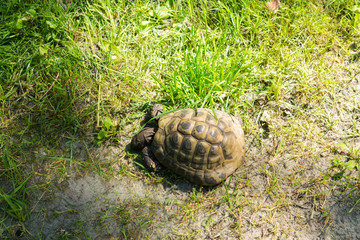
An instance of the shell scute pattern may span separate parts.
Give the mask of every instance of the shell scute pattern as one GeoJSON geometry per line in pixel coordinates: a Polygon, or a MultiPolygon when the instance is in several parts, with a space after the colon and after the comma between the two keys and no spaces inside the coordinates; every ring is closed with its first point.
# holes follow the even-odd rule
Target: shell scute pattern
{"type": "Polygon", "coordinates": [[[192,135],[193,136],[196,138],[200,140],[204,140],[208,131],[209,125],[207,124],[202,123],[204,122],[196,122],[195,126],[193,130],[192,135]]]}
{"type": "Polygon", "coordinates": [[[218,144],[222,142],[223,140],[223,134],[221,130],[217,127],[215,126],[211,126],[209,130],[207,135],[206,136],[206,140],[211,143],[216,144],[218,144]]]}
{"type": "Polygon", "coordinates": [[[223,147],[222,145],[224,156],[225,156],[225,160],[229,160],[232,159],[232,152],[235,151],[237,146],[234,144],[236,141],[236,136],[231,132],[227,132],[226,134],[225,132],[225,137],[223,143],[223,147]]]}
{"type": "Polygon", "coordinates": [[[176,116],[182,119],[191,119],[192,117],[195,113],[193,109],[185,109],[178,111],[175,113],[175,117],[176,116]]]}
{"type": "Polygon", "coordinates": [[[217,121],[214,116],[208,113],[206,115],[206,121],[207,123],[215,125],[217,122],[217,121]]]}
{"type": "Polygon", "coordinates": [[[223,112],[215,111],[215,118],[212,111],[208,109],[184,109],[166,115],[160,119],[158,124],[159,128],[154,138],[152,149],[155,156],[162,164],[182,176],[193,182],[203,185],[215,185],[219,183],[237,169],[243,161],[243,156],[245,152],[243,147],[244,143],[244,134],[239,121],[235,118],[223,112]]]}
{"type": "Polygon", "coordinates": [[[178,131],[182,133],[182,134],[189,135],[192,133],[194,127],[196,122],[190,119],[184,119],[180,121],[178,125],[178,131]]]}
{"type": "Polygon", "coordinates": [[[220,159],[224,159],[223,153],[221,148],[221,146],[217,145],[212,145],[210,149],[208,160],[209,164],[219,162],[222,160],[220,159]]]}

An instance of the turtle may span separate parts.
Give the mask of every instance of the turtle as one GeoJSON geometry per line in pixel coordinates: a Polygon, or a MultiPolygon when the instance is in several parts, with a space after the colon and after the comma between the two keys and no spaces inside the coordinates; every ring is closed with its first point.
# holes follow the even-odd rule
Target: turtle
{"type": "Polygon", "coordinates": [[[193,109],[187,108],[175,111],[167,114],[163,114],[163,106],[160,104],[155,104],[152,109],[151,113],[151,117],[157,121],[157,126],[146,126],[132,138],[130,146],[135,150],[142,150],[143,157],[146,165],[151,171],[156,171],[163,166],[193,183],[202,186],[213,186],[217,185],[223,181],[235,171],[245,160],[245,138],[240,117],[235,117],[221,111],[202,108],[193,109]]]}

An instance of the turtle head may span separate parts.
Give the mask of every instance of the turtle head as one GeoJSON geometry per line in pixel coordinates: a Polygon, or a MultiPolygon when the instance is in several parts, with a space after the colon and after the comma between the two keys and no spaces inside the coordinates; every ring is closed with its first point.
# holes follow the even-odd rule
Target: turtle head
{"type": "MultiPolygon", "coordinates": [[[[163,106],[160,104],[155,104],[152,109],[151,114],[151,118],[157,117],[158,116],[162,114],[163,112],[163,106]]],[[[156,118],[156,120],[160,119],[158,118],[160,117],[156,118]]]]}

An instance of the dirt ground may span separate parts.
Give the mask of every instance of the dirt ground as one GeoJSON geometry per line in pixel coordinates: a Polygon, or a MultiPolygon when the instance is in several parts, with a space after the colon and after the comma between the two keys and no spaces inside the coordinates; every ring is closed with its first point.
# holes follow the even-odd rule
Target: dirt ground
{"type": "MultiPolygon", "coordinates": [[[[149,237],[149,239],[186,239],[187,231],[193,231],[197,233],[193,239],[239,239],[239,235],[233,230],[234,220],[228,210],[220,205],[216,207],[216,211],[209,211],[205,209],[197,212],[194,218],[182,223],[181,204],[188,202],[191,188],[189,184],[180,185],[175,188],[161,184],[155,186],[146,184],[142,181],[134,181],[128,178],[118,180],[104,181],[98,175],[88,176],[71,179],[62,184],[61,188],[54,192],[54,196],[48,199],[44,197],[34,203],[33,213],[27,223],[28,228],[34,236],[38,236],[42,239],[56,239],[58,234],[74,231],[74,228],[79,228],[84,231],[89,239],[123,239],[126,231],[127,239],[143,239],[149,237]],[[149,205],[138,212],[137,209],[128,209],[131,220],[123,222],[112,213],[120,208],[125,208],[129,203],[135,205],[141,201],[146,201],[149,205]],[[177,201],[177,206],[165,205],[165,201],[177,201]],[[151,219],[152,223],[145,227],[141,226],[151,219]],[[105,215],[109,218],[101,217],[105,215]]],[[[242,239],[359,239],[360,213],[358,208],[349,213],[355,202],[351,199],[334,196],[329,197],[325,206],[334,223],[330,226],[324,226],[324,220],[321,213],[313,210],[311,204],[299,202],[279,209],[269,222],[264,220],[269,210],[267,205],[270,200],[265,197],[257,196],[258,210],[243,208],[242,213],[242,239]],[[273,236],[274,225],[278,225],[282,232],[277,236],[273,236]]],[[[265,181],[259,176],[255,176],[257,192],[261,192],[262,185],[265,181]]]]}

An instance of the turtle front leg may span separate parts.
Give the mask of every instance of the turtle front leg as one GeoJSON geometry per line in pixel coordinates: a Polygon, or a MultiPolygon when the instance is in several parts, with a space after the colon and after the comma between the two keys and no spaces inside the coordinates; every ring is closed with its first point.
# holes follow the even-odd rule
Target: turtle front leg
{"type": "Polygon", "coordinates": [[[160,169],[160,165],[159,164],[155,159],[155,158],[152,153],[151,148],[148,144],[147,147],[146,145],[142,150],[143,159],[144,159],[146,166],[150,171],[156,171],[160,169]]]}
{"type": "Polygon", "coordinates": [[[149,145],[152,140],[154,135],[155,135],[155,128],[151,127],[145,127],[136,135],[132,138],[130,145],[132,149],[136,150],[140,150],[144,148],[145,146],[149,145]]]}

